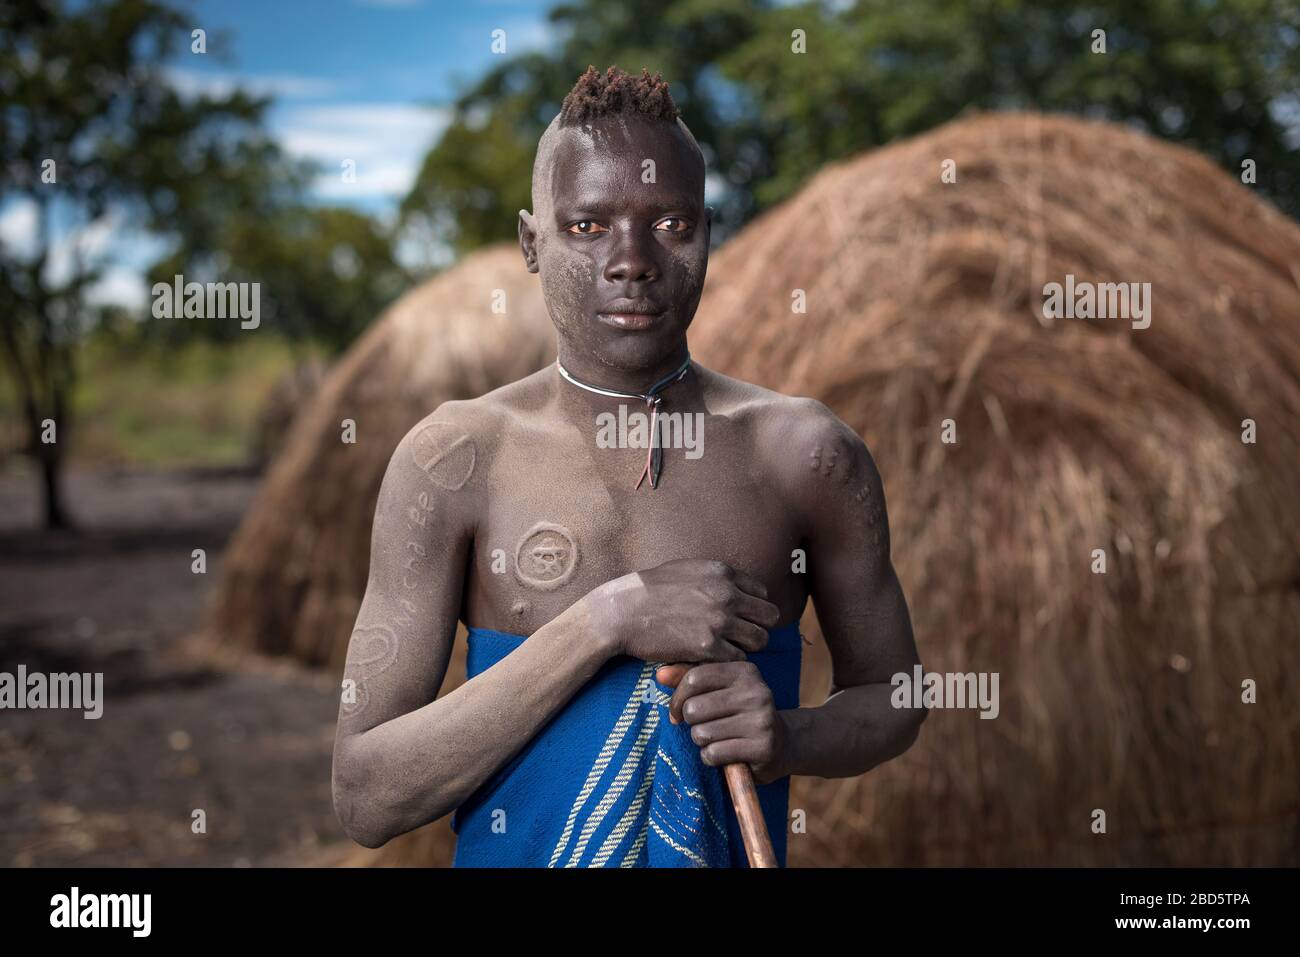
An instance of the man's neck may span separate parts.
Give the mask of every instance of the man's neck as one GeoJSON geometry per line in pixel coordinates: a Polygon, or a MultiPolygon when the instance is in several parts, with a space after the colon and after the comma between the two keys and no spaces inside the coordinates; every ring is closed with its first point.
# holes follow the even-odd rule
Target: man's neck
{"type": "MultiPolygon", "coordinates": [[[[565,361],[576,357],[560,350],[560,362],[568,374],[585,385],[609,391],[643,396],[650,388],[680,368],[688,357],[684,342],[681,354],[654,364],[653,369],[632,371],[617,369],[590,360],[584,365],[578,355],[578,370],[565,361]]],[[[635,398],[623,399],[591,392],[567,380],[553,368],[556,396],[565,417],[577,422],[590,423],[592,416],[616,410],[620,403],[628,405],[629,411],[645,411],[645,405],[635,398]]],[[[703,411],[705,407],[701,381],[694,367],[681,380],[664,385],[660,393],[668,411],[703,411]]]]}
{"type": "MultiPolygon", "coordinates": [[[[569,375],[585,385],[609,391],[638,395],[643,395],[654,386],[682,367],[689,355],[684,339],[680,346],[645,368],[635,369],[622,369],[604,364],[587,353],[582,353],[566,348],[564,343],[560,343],[558,348],[559,362],[569,375]]],[[[569,383],[570,388],[579,388],[569,383]]]]}

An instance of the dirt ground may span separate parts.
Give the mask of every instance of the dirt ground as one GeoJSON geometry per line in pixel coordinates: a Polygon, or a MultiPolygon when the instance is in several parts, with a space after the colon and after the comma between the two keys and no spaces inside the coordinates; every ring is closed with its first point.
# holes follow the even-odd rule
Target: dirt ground
{"type": "Polygon", "coordinates": [[[67,503],[79,530],[54,534],[37,530],[37,487],[32,474],[11,464],[0,472],[0,672],[104,672],[103,717],[87,721],[80,710],[1,710],[0,719],[0,866],[281,865],[328,862],[355,847],[344,838],[332,812],[328,772],[338,697],[328,679],[285,664],[218,665],[191,640],[219,571],[221,550],[257,485],[257,476],[241,471],[73,471],[66,477],[67,503]],[[206,549],[206,575],[191,571],[195,548],[206,549]],[[195,810],[204,811],[206,833],[194,833],[195,810]]]}

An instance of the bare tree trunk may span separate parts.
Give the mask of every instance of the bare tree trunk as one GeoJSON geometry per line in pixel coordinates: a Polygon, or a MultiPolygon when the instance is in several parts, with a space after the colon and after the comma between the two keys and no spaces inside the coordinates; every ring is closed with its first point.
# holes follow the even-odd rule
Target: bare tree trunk
{"type": "Polygon", "coordinates": [[[38,446],[37,456],[39,461],[44,497],[44,520],[46,529],[51,530],[68,528],[67,514],[64,508],[61,481],[61,463],[62,457],[54,444],[38,446]]]}
{"type": "MultiPolygon", "coordinates": [[[[27,453],[33,457],[40,471],[45,527],[51,529],[69,528],[69,517],[65,507],[60,483],[63,455],[57,440],[68,438],[68,409],[76,371],[74,349],[56,333],[50,309],[55,298],[42,283],[42,275],[49,253],[48,199],[37,199],[40,255],[32,262],[12,266],[0,259],[0,346],[14,376],[28,428],[27,453]],[[49,418],[57,431],[54,442],[42,442],[43,423],[49,418]],[[21,327],[25,316],[27,335],[21,327]]],[[[71,295],[70,309],[79,304],[79,282],[74,282],[63,295],[71,295]]]]}
{"type": "Polygon", "coordinates": [[[19,395],[27,421],[28,435],[27,451],[35,460],[40,470],[45,525],[46,529],[61,529],[70,527],[69,516],[64,506],[61,482],[63,456],[57,441],[68,437],[68,418],[66,414],[73,375],[72,355],[60,356],[56,350],[48,350],[36,368],[29,370],[24,362],[25,354],[20,344],[12,316],[0,323],[0,339],[3,343],[18,385],[19,395]],[[55,443],[42,442],[43,423],[46,417],[41,411],[43,395],[50,407],[49,415],[57,430],[55,443]],[[51,367],[62,361],[62,374],[50,375],[51,367]],[[46,373],[44,382],[38,382],[38,375],[42,370],[46,373]]]}

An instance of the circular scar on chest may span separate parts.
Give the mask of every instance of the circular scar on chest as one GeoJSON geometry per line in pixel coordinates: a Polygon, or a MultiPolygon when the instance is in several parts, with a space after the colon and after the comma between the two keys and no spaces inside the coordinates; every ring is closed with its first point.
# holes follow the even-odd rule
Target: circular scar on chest
{"type": "Polygon", "coordinates": [[[579,551],[572,533],[560,525],[549,523],[539,523],[531,528],[523,537],[516,550],[515,563],[516,576],[524,585],[541,590],[550,590],[560,587],[572,577],[579,560],[579,551]]]}
{"type": "Polygon", "coordinates": [[[412,442],[412,455],[416,465],[427,474],[433,483],[449,491],[456,491],[463,487],[472,475],[476,461],[476,448],[471,438],[460,429],[448,423],[433,422],[417,433],[412,442]]]}

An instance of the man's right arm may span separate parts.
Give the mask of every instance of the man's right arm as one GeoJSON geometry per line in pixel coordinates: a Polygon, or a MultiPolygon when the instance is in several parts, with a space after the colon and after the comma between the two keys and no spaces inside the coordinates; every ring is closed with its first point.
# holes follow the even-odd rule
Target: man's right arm
{"type": "Polygon", "coordinates": [[[349,837],[370,848],[451,812],[502,766],[589,680],[614,652],[610,639],[595,630],[581,601],[536,632],[516,652],[440,699],[435,699],[450,660],[482,484],[487,448],[476,441],[463,410],[445,405],[402,438],[386,471],[376,508],[367,587],[349,645],[334,754],[333,787],[335,809],[349,837]]]}

